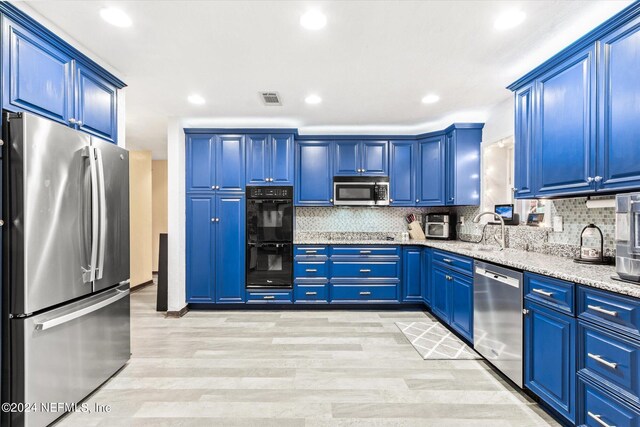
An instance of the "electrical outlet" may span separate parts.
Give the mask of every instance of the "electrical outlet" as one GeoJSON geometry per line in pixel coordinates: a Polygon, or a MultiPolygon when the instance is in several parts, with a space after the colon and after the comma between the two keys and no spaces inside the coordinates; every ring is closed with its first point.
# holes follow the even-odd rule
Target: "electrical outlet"
{"type": "Polygon", "coordinates": [[[465,218],[464,216],[460,216],[460,225],[464,225],[465,223],[465,218]]]}
{"type": "Polygon", "coordinates": [[[556,232],[563,232],[563,217],[561,216],[556,216],[554,217],[553,218],[553,231],[556,232]]]}

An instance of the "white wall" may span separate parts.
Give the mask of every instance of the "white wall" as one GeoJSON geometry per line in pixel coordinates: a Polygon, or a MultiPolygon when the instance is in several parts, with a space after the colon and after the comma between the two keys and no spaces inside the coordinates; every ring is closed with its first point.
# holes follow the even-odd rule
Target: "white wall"
{"type": "Polygon", "coordinates": [[[515,124],[514,113],[514,100],[513,96],[510,96],[502,102],[494,106],[490,111],[483,130],[483,144],[490,144],[510,136],[514,136],[514,128],[515,124]]]}

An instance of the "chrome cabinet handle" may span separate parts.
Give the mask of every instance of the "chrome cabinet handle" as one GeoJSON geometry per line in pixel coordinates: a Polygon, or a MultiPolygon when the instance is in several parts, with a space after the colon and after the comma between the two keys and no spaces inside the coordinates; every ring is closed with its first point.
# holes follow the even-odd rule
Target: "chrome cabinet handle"
{"type": "Polygon", "coordinates": [[[308,254],[316,254],[317,252],[317,250],[306,250],[305,253],[308,254]]]}
{"type": "Polygon", "coordinates": [[[588,416],[598,423],[599,424],[604,427],[616,427],[611,425],[602,420],[601,415],[598,415],[588,411],[588,416]]]}
{"type": "Polygon", "coordinates": [[[304,294],[311,296],[313,296],[317,295],[317,292],[307,292],[304,294]]]}
{"type": "Polygon", "coordinates": [[[220,220],[220,218],[216,218],[215,221],[215,222],[219,222],[220,220]]]}
{"type": "Polygon", "coordinates": [[[361,291],[359,294],[363,296],[366,296],[371,295],[371,292],[367,291],[361,291]]]}
{"type": "Polygon", "coordinates": [[[534,293],[542,295],[547,297],[551,297],[555,294],[552,292],[548,292],[541,289],[533,288],[532,291],[534,293]]]}
{"type": "Polygon", "coordinates": [[[216,219],[215,218],[211,218],[211,222],[215,222],[216,219]]]}
{"type": "Polygon", "coordinates": [[[448,263],[452,263],[452,260],[447,258],[445,258],[444,257],[443,262],[448,263]]]}
{"type": "Polygon", "coordinates": [[[418,199],[416,199],[416,203],[417,203],[421,200],[418,199]]]}
{"type": "Polygon", "coordinates": [[[362,250],[361,249],[360,254],[371,254],[371,251],[369,250],[362,250]]]}
{"type": "Polygon", "coordinates": [[[317,272],[317,269],[306,269],[306,272],[311,272],[309,273],[313,272],[313,273],[317,272]]]}
{"type": "Polygon", "coordinates": [[[587,177],[587,183],[590,183],[594,181],[594,178],[592,177],[587,177]]]}
{"type": "Polygon", "coordinates": [[[609,310],[603,308],[599,306],[592,305],[588,305],[587,308],[600,313],[608,315],[613,317],[617,317],[619,312],[615,311],[609,310]]]}
{"type": "Polygon", "coordinates": [[[601,177],[603,176],[596,176],[594,179],[595,182],[601,182],[603,178],[601,177]]]}
{"type": "Polygon", "coordinates": [[[214,190],[216,189],[216,186],[211,186],[211,189],[214,190]]]}
{"type": "Polygon", "coordinates": [[[330,201],[328,202],[333,203],[334,201],[334,199],[332,198],[328,200],[330,201]]]}
{"type": "Polygon", "coordinates": [[[82,126],[83,124],[83,122],[79,120],[78,119],[77,124],[78,126],[82,126]]]}
{"type": "Polygon", "coordinates": [[[78,124],[78,121],[74,118],[70,118],[68,121],[69,123],[74,125],[78,124]]]}
{"type": "Polygon", "coordinates": [[[275,299],[275,296],[270,295],[266,295],[262,298],[265,299],[275,299]]]}
{"type": "Polygon", "coordinates": [[[588,357],[594,360],[599,363],[604,365],[610,368],[615,369],[617,368],[618,363],[612,362],[610,362],[606,360],[599,355],[588,353],[588,357]]]}
{"type": "Polygon", "coordinates": [[[360,272],[363,273],[369,273],[372,271],[369,269],[360,269],[360,272]]]}
{"type": "Polygon", "coordinates": [[[389,199],[389,200],[392,204],[393,200],[393,199],[389,199]]]}

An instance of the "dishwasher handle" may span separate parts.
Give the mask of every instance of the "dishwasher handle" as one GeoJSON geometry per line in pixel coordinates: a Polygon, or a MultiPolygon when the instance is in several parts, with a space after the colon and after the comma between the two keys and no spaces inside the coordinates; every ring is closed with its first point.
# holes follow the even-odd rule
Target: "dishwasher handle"
{"type": "Polygon", "coordinates": [[[476,275],[482,276],[508,285],[513,287],[520,288],[520,282],[518,279],[480,267],[476,267],[475,271],[476,275]]]}

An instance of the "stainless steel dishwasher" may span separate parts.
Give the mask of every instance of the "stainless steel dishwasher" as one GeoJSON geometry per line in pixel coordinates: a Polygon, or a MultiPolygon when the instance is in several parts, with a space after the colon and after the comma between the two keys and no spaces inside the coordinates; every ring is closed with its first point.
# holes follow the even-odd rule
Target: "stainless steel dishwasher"
{"type": "Polygon", "coordinates": [[[474,269],[474,349],[484,357],[500,371],[520,387],[523,388],[523,338],[522,287],[523,277],[522,273],[499,266],[475,260],[474,269]]]}

